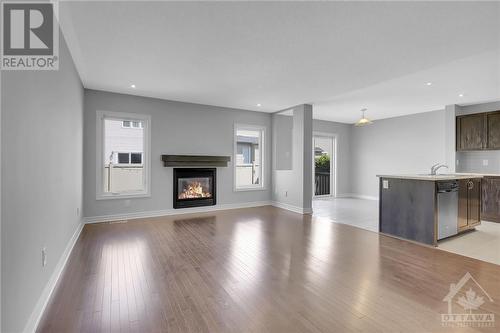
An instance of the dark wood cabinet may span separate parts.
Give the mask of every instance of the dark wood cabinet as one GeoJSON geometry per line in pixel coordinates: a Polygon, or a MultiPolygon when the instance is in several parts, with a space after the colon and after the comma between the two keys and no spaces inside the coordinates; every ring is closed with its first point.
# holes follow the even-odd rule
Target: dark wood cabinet
{"type": "Polygon", "coordinates": [[[468,222],[469,227],[473,227],[481,223],[481,179],[471,179],[469,185],[470,185],[469,192],[468,210],[469,212],[469,224],[468,222]]]}
{"type": "Polygon", "coordinates": [[[458,217],[458,230],[461,231],[467,229],[468,225],[468,185],[469,179],[459,180],[459,194],[458,217]]]}
{"type": "Polygon", "coordinates": [[[486,115],[487,129],[487,149],[500,149],[500,112],[496,112],[494,113],[490,113],[486,115]]]}
{"type": "Polygon", "coordinates": [[[500,222],[500,177],[485,177],[482,181],[482,208],[481,215],[483,220],[495,222],[500,222]]]}
{"type": "Polygon", "coordinates": [[[484,135],[484,114],[478,114],[476,115],[472,115],[457,117],[457,150],[478,150],[483,149],[484,135]]]}
{"type": "Polygon", "coordinates": [[[458,231],[460,232],[468,230],[480,224],[481,220],[481,179],[465,179],[459,181],[459,201],[458,224],[458,231]]]}
{"type": "Polygon", "coordinates": [[[482,150],[500,150],[500,111],[496,111],[494,112],[490,112],[459,116],[456,117],[456,150],[459,151],[482,150]]]}

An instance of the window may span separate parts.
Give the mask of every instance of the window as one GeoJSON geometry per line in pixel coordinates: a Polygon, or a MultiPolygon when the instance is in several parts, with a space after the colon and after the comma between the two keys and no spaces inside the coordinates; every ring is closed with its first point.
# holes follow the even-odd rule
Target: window
{"type": "Polygon", "coordinates": [[[142,164],[142,153],[140,152],[116,152],[112,151],[110,155],[110,161],[113,161],[114,164],[124,165],[125,164],[142,164]]]}
{"type": "Polygon", "coordinates": [[[118,164],[129,164],[130,162],[130,154],[128,153],[118,153],[118,164]]]}
{"type": "Polygon", "coordinates": [[[98,111],[97,116],[97,199],[128,197],[140,197],[149,196],[150,182],[150,158],[149,154],[150,136],[149,128],[150,117],[145,115],[124,113],[105,112],[98,111]]]}
{"type": "Polygon", "coordinates": [[[130,156],[130,163],[133,164],[142,164],[142,153],[131,153],[130,156]]]}
{"type": "Polygon", "coordinates": [[[264,128],[250,125],[237,125],[235,127],[235,151],[234,164],[235,168],[234,173],[234,184],[235,190],[242,190],[263,189],[264,187],[263,175],[264,165],[264,128]]]}

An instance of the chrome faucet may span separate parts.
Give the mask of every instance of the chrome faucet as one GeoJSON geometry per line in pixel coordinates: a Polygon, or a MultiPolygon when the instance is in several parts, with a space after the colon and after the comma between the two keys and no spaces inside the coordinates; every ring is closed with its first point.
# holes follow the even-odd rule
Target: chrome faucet
{"type": "Polygon", "coordinates": [[[436,175],[438,170],[441,168],[448,168],[448,166],[444,164],[436,163],[438,164],[433,165],[431,168],[431,173],[429,174],[433,175],[436,175]]]}

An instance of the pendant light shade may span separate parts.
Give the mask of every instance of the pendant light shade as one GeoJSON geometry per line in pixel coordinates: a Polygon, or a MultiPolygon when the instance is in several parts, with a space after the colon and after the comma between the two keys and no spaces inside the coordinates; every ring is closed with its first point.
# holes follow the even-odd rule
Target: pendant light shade
{"type": "Polygon", "coordinates": [[[372,121],[365,117],[365,113],[367,110],[368,109],[365,108],[361,109],[362,114],[362,118],[356,123],[355,122],[355,126],[362,127],[360,126],[365,126],[373,123],[372,121]]]}

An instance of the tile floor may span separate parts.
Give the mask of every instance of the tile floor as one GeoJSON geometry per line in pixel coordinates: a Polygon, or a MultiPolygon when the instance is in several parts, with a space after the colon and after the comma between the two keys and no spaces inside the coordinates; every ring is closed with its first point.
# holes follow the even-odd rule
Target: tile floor
{"type": "Polygon", "coordinates": [[[333,220],[333,222],[351,225],[357,227],[371,231],[378,232],[378,201],[349,198],[332,198],[318,198],[313,200],[313,215],[333,220]]]}
{"type": "Polygon", "coordinates": [[[468,232],[448,239],[443,240],[438,242],[438,248],[451,252],[500,265],[500,224],[498,223],[482,221],[481,225],[477,227],[475,231],[468,232]]]}
{"type": "MultiPolygon", "coordinates": [[[[318,198],[313,200],[313,215],[331,220],[336,223],[346,224],[374,232],[378,232],[378,201],[349,198],[318,198]]],[[[468,232],[439,242],[438,247],[439,249],[484,261],[500,265],[500,224],[496,223],[483,221],[481,225],[477,227],[475,231],[468,232]]]]}

